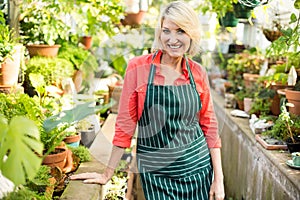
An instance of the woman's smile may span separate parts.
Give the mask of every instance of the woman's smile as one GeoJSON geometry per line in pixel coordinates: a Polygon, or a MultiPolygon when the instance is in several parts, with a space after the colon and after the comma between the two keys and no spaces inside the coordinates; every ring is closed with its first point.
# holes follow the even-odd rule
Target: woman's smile
{"type": "Polygon", "coordinates": [[[190,42],[191,40],[188,34],[183,30],[176,24],[174,22],[167,18],[165,18],[162,25],[162,31],[160,37],[161,41],[163,45],[163,48],[168,56],[174,58],[182,57],[188,50],[190,46],[190,42]]]}

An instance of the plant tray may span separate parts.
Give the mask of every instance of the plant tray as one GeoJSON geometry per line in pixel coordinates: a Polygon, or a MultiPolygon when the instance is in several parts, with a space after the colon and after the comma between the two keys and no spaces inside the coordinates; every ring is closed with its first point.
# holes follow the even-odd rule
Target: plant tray
{"type": "Polygon", "coordinates": [[[265,139],[262,138],[261,134],[256,134],[255,137],[256,139],[265,149],[270,150],[287,150],[287,145],[285,144],[280,144],[276,145],[272,144],[268,144],[265,140],[265,139]]]}

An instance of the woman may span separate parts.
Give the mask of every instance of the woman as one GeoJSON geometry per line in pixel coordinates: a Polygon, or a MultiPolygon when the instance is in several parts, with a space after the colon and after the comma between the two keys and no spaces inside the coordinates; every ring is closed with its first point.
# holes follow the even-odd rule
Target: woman
{"type": "Polygon", "coordinates": [[[147,200],[165,199],[186,200],[195,199],[199,200],[210,199],[224,200],[223,172],[222,171],[220,150],[221,144],[218,134],[217,123],[213,108],[206,71],[198,64],[187,58],[185,54],[194,55],[198,53],[200,36],[198,15],[184,2],[177,1],[169,3],[162,13],[156,30],[153,48],[155,53],[134,58],[129,62],[126,72],[115,129],[114,144],[109,165],[103,174],[93,173],[85,173],[71,176],[71,179],[86,179],[84,183],[95,183],[104,184],[109,181],[126,147],[130,147],[132,137],[138,123],[137,154],[137,163],[145,196],[147,200]]]}

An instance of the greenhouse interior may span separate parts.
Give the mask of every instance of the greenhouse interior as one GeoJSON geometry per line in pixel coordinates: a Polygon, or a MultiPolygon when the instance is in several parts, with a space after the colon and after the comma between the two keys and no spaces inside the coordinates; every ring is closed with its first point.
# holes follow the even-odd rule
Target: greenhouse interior
{"type": "Polygon", "coordinates": [[[109,200],[192,200],[221,199],[230,200],[300,200],[300,0],[201,0],[181,1],[159,0],[0,0],[0,200],[84,200],[88,199],[109,200]]]}

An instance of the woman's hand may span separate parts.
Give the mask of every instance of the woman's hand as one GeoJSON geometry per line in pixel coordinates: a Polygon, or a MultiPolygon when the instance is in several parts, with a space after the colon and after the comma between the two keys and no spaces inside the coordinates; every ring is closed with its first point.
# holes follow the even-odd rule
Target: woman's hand
{"type": "Polygon", "coordinates": [[[84,180],[83,183],[87,183],[92,184],[92,183],[96,184],[100,184],[103,185],[107,183],[110,179],[112,177],[110,177],[105,174],[101,174],[94,172],[89,172],[85,173],[82,173],[70,176],[70,179],[73,180],[84,180]]]}
{"type": "Polygon", "coordinates": [[[212,185],[211,185],[209,194],[210,196],[209,200],[223,200],[225,197],[224,186],[223,181],[213,180],[212,185]]]}

